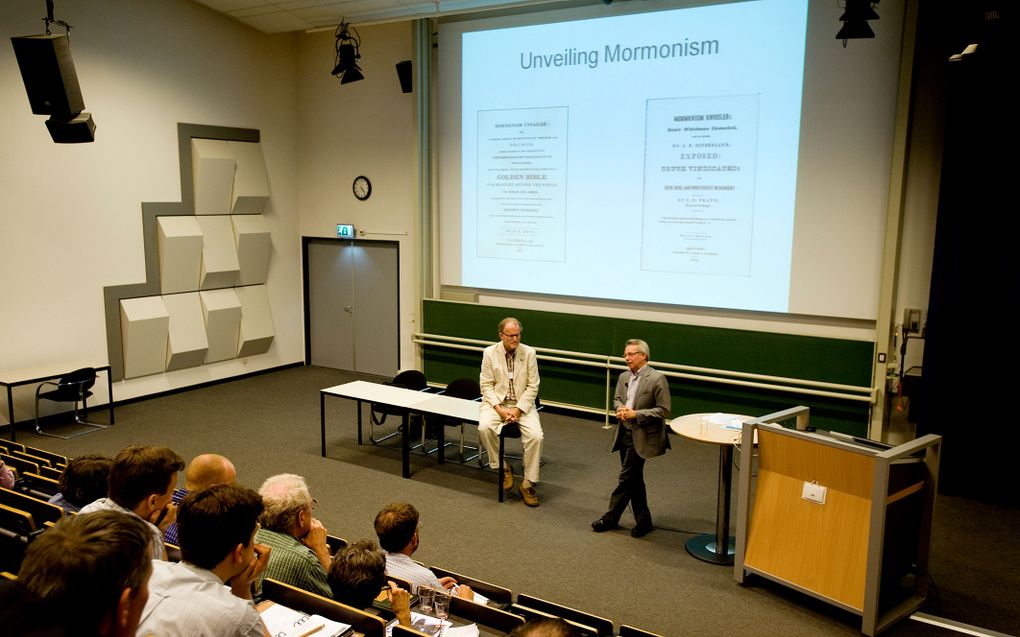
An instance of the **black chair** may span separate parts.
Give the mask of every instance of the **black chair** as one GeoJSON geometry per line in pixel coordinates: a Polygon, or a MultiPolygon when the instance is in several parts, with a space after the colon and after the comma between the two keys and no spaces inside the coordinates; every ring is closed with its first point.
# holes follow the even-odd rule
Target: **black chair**
{"type": "Polygon", "coordinates": [[[26,545],[29,538],[36,529],[35,523],[31,514],[27,512],[5,504],[0,503],[0,533],[12,537],[16,536],[24,538],[26,545]]]}
{"type": "Polygon", "coordinates": [[[464,584],[468,586],[473,590],[482,594],[499,607],[506,608],[512,603],[512,591],[507,588],[459,574],[433,565],[430,569],[439,579],[446,577],[453,577],[460,584],[464,584]]]}
{"type": "MultiPolygon", "coordinates": [[[[0,570],[12,573],[17,573],[20,567],[29,542],[29,537],[27,533],[22,533],[6,528],[6,510],[0,507],[0,570]]],[[[11,520],[18,520],[15,524],[23,528],[26,523],[23,516],[11,513],[11,520]]]]}
{"type": "Polygon", "coordinates": [[[59,481],[31,472],[23,472],[19,477],[17,488],[21,491],[38,499],[47,500],[60,491],[59,481]]]}
{"type": "Polygon", "coordinates": [[[47,459],[51,467],[58,468],[65,467],[68,463],[68,459],[66,456],[35,447],[27,446],[24,447],[24,452],[31,455],[47,459]]]}
{"type": "MultiPolygon", "coordinates": [[[[399,434],[399,428],[377,440],[375,436],[375,428],[380,427],[385,423],[387,416],[391,415],[400,419],[402,424],[407,413],[407,409],[384,404],[371,403],[370,413],[370,441],[374,444],[379,444],[399,434]]],[[[425,375],[421,371],[412,369],[398,373],[391,381],[383,384],[400,387],[417,391],[429,391],[425,375]]],[[[412,448],[420,448],[419,444],[412,448]]],[[[411,432],[406,432],[409,436],[411,432]]]]}
{"type": "MultiPolygon", "coordinates": [[[[430,418],[429,423],[435,426],[438,442],[445,447],[454,443],[445,442],[445,427],[460,427],[459,446],[461,462],[466,463],[478,457],[479,447],[465,444],[465,422],[456,418],[442,417],[440,418],[430,418]],[[465,456],[465,449],[474,451],[477,453],[469,457],[465,456]]],[[[459,378],[450,382],[445,389],[438,393],[456,398],[475,401],[480,400],[481,394],[478,378],[459,378]]],[[[436,449],[426,450],[427,454],[439,449],[438,445],[436,449]]],[[[421,442],[425,443],[424,437],[421,442]]]]}
{"type": "Polygon", "coordinates": [[[505,441],[508,439],[520,439],[522,436],[519,424],[515,423],[502,425],[498,436],[499,440],[499,453],[498,458],[499,462],[497,472],[497,480],[498,502],[504,502],[503,473],[502,467],[506,461],[505,448],[505,441]]]}
{"type": "Polygon", "coordinates": [[[525,622],[525,617],[493,607],[479,604],[457,597],[451,597],[450,606],[450,614],[459,618],[494,630],[500,633],[508,633],[525,622]]]}
{"type": "Polygon", "coordinates": [[[386,637],[386,622],[377,616],[270,578],[266,578],[262,584],[262,594],[263,598],[308,614],[317,614],[330,619],[351,625],[358,632],[367,637],[386,637]]]}
{"type": "Polygon", "coordinates": [[[35,397],[35,428],[38,434],[67,440],[95,430],[105,428],[109,425],[87,422],[87,399],[93,394],[90,390],[96,382],[96,368],[86,367],[74,371],[61,377],[58,382],[47,381],[42,383],[37,387],[35,397]],[[74,420],[76,424],[92,428],[81,431],[67,436],[44,432],[41,428],[39,422],[39,403],[40,399],[58,402],[74,402],[74,420]],[[48,391],[42,391],[47,386],[55,388],[48,391]],[[79,401],[83,407],[79,413],[79,401]]]}
{"type": "Polygon", "coordinates": [[[591,627],[597,630],[599,637],[610,637],[614,634],[613,621],[598,616],[524,594],[519,594],[517,600],[518,604],[551,614],[576,623],[591,627]]]}
{"type": "Polygon", "coordinates": [[[29,513],[33,518],[35,528],[41,528],[45,522],[56,522],[65,515],[63,509],[57,506],[23,493],[0,487],[0,503],[29,513]]]}
{"type": "Polygon", "coordinates": [[[48,478],[59,481],[61,477],[62,473],[62,469],[56,469],[51,467],[39,466],[39,475],[48,478]]]}
{"type": "Polygon", "coordinates": [[[24,452],[14,450],[9,453],[11,456],[35,463],[41,467],[52,467],[51,463],[48,459],[24,452]]]}
{"type": "Polygon", "coordinates": [[[326,540],[330,553],[334,555],[349,544],[346,539],[327,534],[326,540]]]}
{"type": "MultiPolygon", "coordinates": [[[[4,453],[0,453],[0,457],[8,467],[15,469],[19,475],[27,471],[40,474],[40,467],[39,463],[20,457],[9,455],[4,453]]],[[[51,469],[49,466],[45,468],[51,469]]]]}
{"type": "Polygon", "coordinates": [[[583,637],[599,637],[599,632],[593,627],[563,618],[553,613],[546,612],[526,606],[520,603],[515,603],[511,605],[510,612],[521,616],[528,620],[544,618],[559,618],[578,629],[583,637]]]}

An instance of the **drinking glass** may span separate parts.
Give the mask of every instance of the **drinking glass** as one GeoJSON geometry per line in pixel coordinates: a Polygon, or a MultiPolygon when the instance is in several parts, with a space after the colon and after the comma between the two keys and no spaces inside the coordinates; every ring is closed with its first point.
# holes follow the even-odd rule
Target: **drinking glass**
{"type": "Polygon", "coordinates": [[[418,588],[419,602],[419,610],[425,614],[431,614],[433,607],[433,602],[436,592],[434,589],[427,586],[421,586],[418,588]]]}
{"type": "Polygon", "coordinates": [[[449,593],[444,590],[442,591],[436,591],[434,597],[434,603],[435,616],[440,619],[447,619],[449,615],[450,597],[449,593]]]}

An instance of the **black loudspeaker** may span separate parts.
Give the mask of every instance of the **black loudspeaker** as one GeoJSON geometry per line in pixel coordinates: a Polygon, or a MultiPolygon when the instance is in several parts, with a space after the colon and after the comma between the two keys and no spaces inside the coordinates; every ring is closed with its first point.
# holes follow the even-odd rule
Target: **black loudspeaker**
{"type": "Polygon", "coordinates": [[[82,112],[70,120],[63,120],[53,116],[45,122],[53,141],[57,143],[86,143],[95,141],[95,124],[89,112],[82,112]]]}
{"type": "Polygon", "coordinates": [[[72,120],[85,108],[70,51],[67,35],[39,35],[11,37],[12,42],[33,113],[53,115],[62,120],[72,120]]]}
{"type": "Polygon", "coordinates": [[[409,60],[399,62],[395,65],[402,92],[406,94],[412,92],[412,62],[409,60]]]}

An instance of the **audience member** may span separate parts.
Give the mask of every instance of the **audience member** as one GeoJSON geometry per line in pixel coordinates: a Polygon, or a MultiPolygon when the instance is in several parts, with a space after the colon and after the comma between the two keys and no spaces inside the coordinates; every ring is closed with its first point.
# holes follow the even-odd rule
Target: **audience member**
{"type": "Polygon", "coordinates": [[[10,489],[14,487],[15,483],[15,477],[11,468],[7,466],[3,460],[0,460],[0,486],[10,489]]]}
{"type": "Polygon", "coordinates": [[[82,508],[82,513],[106,510],[112,510],[141,517],[148,525],[151,533],[154,559],[166,559],[161,529],[172,523],[176,515],[176,505],[171,502],[172,492],[177,482],[177,473],[184,468],[183,458],[167,447],[142,446],[129,446],[116,455],[111,466],[108,481],[108,495],[82,508]]]}
{"type": "Polygon", "coordinates": [[[392,582],[386,582],[386,555],[369,540],[357,541],[338,551],[332,562],[329,572],[329,581],[333,591],[335,600],[359,609],[370,609],[373,602],[384,589],[394,613],[402,626],[411,627],[410,600],[408,591],[399,588],[392,582]]]}
{"type": "Polygon", "coordinates": [[[148,583],[152,569],[150,530],[140,518],[109,511],[64,517],[29,545],[14,585],[6,585],[0,604],[4,635],[61,635],[115,637],[135,635],[141,613],[148,597],[148,583]]]}
{"type": "Polygon", "coordinates": [[[149,599],[142,614],[139,634],[173,637],[263,637],[267,631],[252,601],[252,586],[268,563],[270,549],[256,543],[257,519],[263,508],[261,497],[250,489],[233,485],[218,485],[191,493],[182,502],[177,517],[182,561],[178,563],[156,561],[153,565],[149,599]]]}
{"type": "Polygon", "coordinates": [[[582,637],[582,632],[575,626],[560,618],[537,618],[528,621],[514,629],[510,634],[510,637],[582,637]]]}
{"type": "Polygon", "coordinates": [[[112,459],[99,455],[85,455],[71,459],[61,474],[59,481],[60,492],[50,497],[49,502],[61,507],[67,512],[79,512],[81,508],[105,496],[108,491],[108,477],[112,463],[112,459]]]}
{"type": "Polygon", "coordinates": [[[413,560],[411,556],[418,548],[420,539],[419,530],[419,513],[413,505],[405,502],[387,504],[376,516],[374,526],[381,547],[386,553],[385,569],[387,574],[408,581],[412,586],[412,592],[417,592],[418,587],[423,586],[434,588],[453,589],[453,595],[471,600],[475,595],[467,585],[457,586],[456,580],[451,577],[437,578],[432,571],[413,560]]]}
{"type": "MultiPolygon", "coordinates": [[[[219,484],[233,484],[236,479],[236,471],[232,462],[224,456],[213,454],[201,454],[193,459],[185,471],[185,488],[175,488],[172,497],[172,502],[178,506],[189,493],[205,489],[219,484]]],[[[164,530],[164,541],[179,546],[177,522],[173,522],[164,530]]]]}
{"type": "Polygon", "coordinates": [[[332,560],[326,540],[327,531],[320,521],[312,516],[318,502],[312,498],[304,478],[294,474],[280,474],[267,479],[259,490],[264,506],[260,520],[262,527],[257,534],[257,541],[272,548],[267,567],[263,575],[326,597],[332,597],[327,575],[332,560]]]}

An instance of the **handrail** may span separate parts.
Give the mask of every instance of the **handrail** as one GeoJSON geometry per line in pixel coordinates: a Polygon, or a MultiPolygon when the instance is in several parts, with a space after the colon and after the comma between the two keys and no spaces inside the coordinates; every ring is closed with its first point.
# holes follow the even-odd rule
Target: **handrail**
{"type": "MultiPolygon", "coordinates": [[[[851,401],[873,403],[877,394],[875,388],[777,376],[668,363],[656,361],[655,368],[666,376],[711,383],[763,389],[782,392],[834,398],[851,401]]],[[[605,368],[608,374],[613,369],[626,370],[622,357],[548,348],[536,347],[537,359],[586,367],[605,368]]],[[[417,332],[412,335],[412,342],[422,346],[431,346],[480,352],[492,342],[481,340],[417,332]]],[[[609,387],[607,382],[607,412],[609,403],[609,387]]]]}

